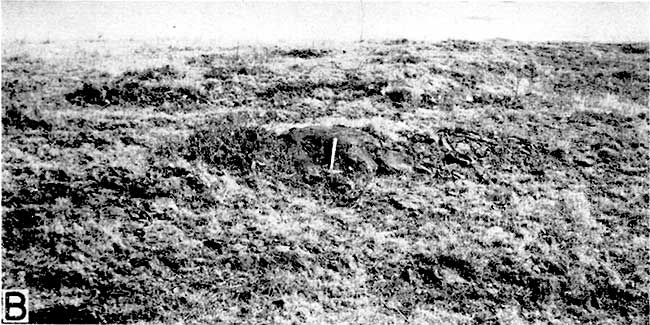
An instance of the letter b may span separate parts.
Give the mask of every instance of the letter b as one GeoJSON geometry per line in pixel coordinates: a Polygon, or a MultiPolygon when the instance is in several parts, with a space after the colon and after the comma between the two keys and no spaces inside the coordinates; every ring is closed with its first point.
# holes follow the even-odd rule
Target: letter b
{"type": "Polygon", "coordinates": [[[2,316],[3,323],[28,323],[29,306],[28,305],[28,290],[2,290],[3,318],[2,316]]]}

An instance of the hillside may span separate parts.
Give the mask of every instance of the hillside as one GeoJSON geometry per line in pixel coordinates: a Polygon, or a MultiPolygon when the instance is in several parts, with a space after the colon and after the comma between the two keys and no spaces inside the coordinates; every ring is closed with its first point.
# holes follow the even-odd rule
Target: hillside
{"type": "Polygon", "coordinates": [[[530,43],[449,41],[434,43],[394,40],[313,47],[241,46],[229,48],[207,45],[176,46],[145,42],[17,43],[2,46],[2,166],[3,278],[5,288],[29,288],[33,322],[96,322],[393,323],[648,323],[649,178],[649,44],[530,43]],[[333,138],[338,140],[334,170],[329,169],[333,138]]]}

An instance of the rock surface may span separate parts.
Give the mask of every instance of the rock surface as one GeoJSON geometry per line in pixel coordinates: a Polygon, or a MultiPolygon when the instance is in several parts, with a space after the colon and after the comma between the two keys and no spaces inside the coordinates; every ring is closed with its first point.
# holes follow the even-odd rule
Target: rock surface
{"type": "Polygon", "coordinates": [[[394,174],[413,173],[413,168],[408,162],[408,157],[401,153],[391,150],[383,152],[378,158],[379,164],[379,172],[386,174],[394,174]]]}
{"type": "Polygon", "coordinates": [[[296,158],[299,169],[306,170],[313,165],[328,169],[332,150],[333,138],[337,138],[334,169],[349,173],[368,173],[373,174],[377,172],[378,166],[374,153],[381,147],[380,140],[368,133],[358,129],[340,126],[330,127],[317,127],[295,128],[280,136],[289,145],[291,152],[296,158]]]}

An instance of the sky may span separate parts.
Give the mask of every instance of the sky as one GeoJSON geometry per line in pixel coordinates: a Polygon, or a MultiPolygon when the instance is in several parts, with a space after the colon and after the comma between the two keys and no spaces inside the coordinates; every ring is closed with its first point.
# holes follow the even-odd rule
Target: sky
{"type": "Polygon", "coordinates": [[[475,1],[455,2],[371,2],[365,1],[329,2],[252,2],[248,1],[226,2],[164,2],[90,1],[86,2],[28,1],[6,1],[2,0],[2,40],[25,40],[29,41],[56,40],[117,39],[197,39],[258,42],[345,41],[372,39],[408,38],[414,40],[441,40],[449,38],[479,40],[498,38],[526,41],[584,41],[593,42],[650,41],[650,2],[479,2],[475,1]]]}

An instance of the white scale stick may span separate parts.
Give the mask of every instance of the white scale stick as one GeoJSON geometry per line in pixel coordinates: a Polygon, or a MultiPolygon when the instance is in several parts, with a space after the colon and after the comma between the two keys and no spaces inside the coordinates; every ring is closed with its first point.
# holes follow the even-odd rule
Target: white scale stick
{"type": "Polygon", "coordinates": [[[333,142],[332,146],[331,157],[330,162],[329,171],[332,171],[334,166],[335,156],[337,141],[337,137],[333,138],[333,142]]]}

